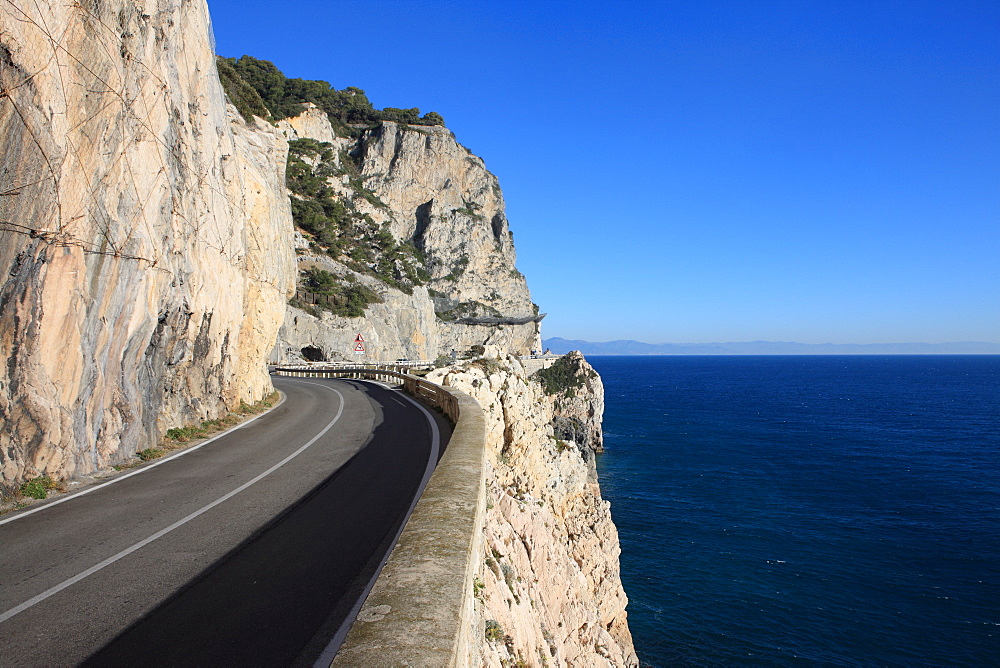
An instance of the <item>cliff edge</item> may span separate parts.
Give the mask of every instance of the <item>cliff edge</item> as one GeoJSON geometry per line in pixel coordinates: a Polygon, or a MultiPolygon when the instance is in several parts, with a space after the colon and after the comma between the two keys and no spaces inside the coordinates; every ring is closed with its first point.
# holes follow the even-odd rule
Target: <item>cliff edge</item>
{"type": "Polygon", "coordinates": [[[598,375],[579,354],[571,357],[573,373],[564,376],[562,389],[550,393],[539,377],[528,373],[518,358],[504,355],[432,372],[427,379],[462,390],[475,398],[483,408],[487,419],[487,505],[483,569],[476,586],[478,624],[481,632],[478,658],[482,665],[638,666],[627,622],[627,598],[621,583],[618,561],[620,545],[608,502],[602,499],[593,466],[593,444],[587,440],[599,430],[603,412],[603,389],[598,375]],[[572,388],[575,402],[569,413],[589,402],[588,417],[576,441],[559,432],[561,420],[570,416],[549,399],[572,388]]]}

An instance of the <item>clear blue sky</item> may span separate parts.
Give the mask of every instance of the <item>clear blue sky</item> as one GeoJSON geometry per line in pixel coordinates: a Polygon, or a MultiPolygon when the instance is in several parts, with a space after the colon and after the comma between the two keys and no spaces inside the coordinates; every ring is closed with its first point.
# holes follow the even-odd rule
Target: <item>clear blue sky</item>
{"type": "Polygon", "coordinates": [[[440,112],[461,143],[485,159],[504,189],[520,267],[544,313],[543,335],[599,341],[622,338],[659,342],[778,340],[814,343],[982,340],[1000,342],[1000,2],[825,2],[710,2],[518,2],[376,1],[354,2],[209,0],[219,54],[272,60],[286,75],[363,88],[376,106],[413,107],[440,112]]]}

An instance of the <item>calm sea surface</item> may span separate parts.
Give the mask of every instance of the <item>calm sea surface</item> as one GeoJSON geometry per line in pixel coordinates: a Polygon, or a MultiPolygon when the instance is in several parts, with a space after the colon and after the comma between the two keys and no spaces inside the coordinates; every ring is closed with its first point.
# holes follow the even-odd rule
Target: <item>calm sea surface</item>
{"type": "Polygon", "coordinates": [[[589,359],[602,376],[606,387],[605,452],[598,460],[602,490],[620,532],[622,577],[629,600],[629,620],[640,659],[649,665],[1000,665],[1000,356],[594,357],[589,359]]]}

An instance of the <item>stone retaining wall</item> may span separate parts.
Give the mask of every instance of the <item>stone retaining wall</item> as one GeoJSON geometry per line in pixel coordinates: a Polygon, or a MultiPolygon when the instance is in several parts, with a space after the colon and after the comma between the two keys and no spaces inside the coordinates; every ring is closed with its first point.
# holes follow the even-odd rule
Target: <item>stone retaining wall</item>
{"type": "Polygon", "coordinates": [[[332,666],[471,666],[475,652],[474,579],[480,569],[483,550],[483,528],[486,502],[485,471],[485,421],[481,407],[473,398],[462,392],[449,390],[459,402],[460,417],[444,455],[422,495],[399,540],[334,661],[332,666]]]}

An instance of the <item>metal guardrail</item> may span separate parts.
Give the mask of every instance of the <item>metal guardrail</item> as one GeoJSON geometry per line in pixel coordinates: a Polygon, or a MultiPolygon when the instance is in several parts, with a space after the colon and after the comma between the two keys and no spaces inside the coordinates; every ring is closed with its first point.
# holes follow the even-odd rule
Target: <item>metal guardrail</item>
{"type": "Polygon", "coordinates": [[[348,297],[345,295],[330,295],[312,292],[300,289],[296,289],[296,299],[303,302],[311,304],[317,304],[331,306],[339,306],[348,304],[348,297]]]}
{"type": "Polygon", "coordinates": [[[398,360],[391,362],[350,362],[328,361],[306,362],[273,364],[270,366],[278,366],[288,369],[308,369],[334,367],[371,368],[375,368],[379,369],[386,368],[403,367],[407,368],[418,367],[428,367],[434,365],[434,361],[426,360],[398,360]]]}
{"type": "Polygon", "coordinates": [[[335,365],[283,365],[275,367],[274,372],[281,376],[332,378],[362,378],[389,381],[401,385],[406,393],[442,410],[454,423],[458,422],[460,412],[458,402],[454,395],[440,386],[407,373],[407,367],[400,364],[339,366],[335,365]]]}

